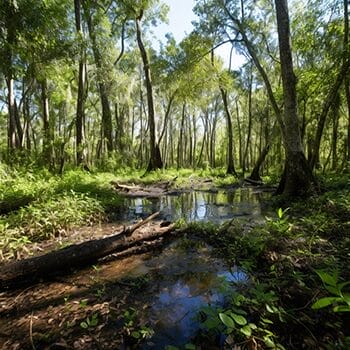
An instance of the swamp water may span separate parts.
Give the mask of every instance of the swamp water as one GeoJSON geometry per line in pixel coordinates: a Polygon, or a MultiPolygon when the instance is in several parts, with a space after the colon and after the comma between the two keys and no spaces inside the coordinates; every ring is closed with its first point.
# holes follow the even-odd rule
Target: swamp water
{"type": "MultiPolygon", "coordinates": [[[[219,260],[212,257],[210,253],[210,248],[202,242],[193,242],[186,245],[186,239],[179,239],[164,249],[158,255],[149,257],[128,272],[128,277],[152,276],[146,288],[141,291],[142,296],[135,297],[134,304],[127,305],[141,311],[142,318],[150,328],[154,330],[154,335],[143,343],[140,349],[164,349],[168,345],[180,347],[189,342],[199,329],[200,325],[195,318],[200,309],[208,305],[223,305],[224,297],[220,290],[223,281],[232,282],[245,282],[249,279],[244,272],[234,267],[230,269],[219,260]]],[[[178,196],[166,196],[156,199],[146,199],[142,198],[128,199],[125,212],[119,217],[124,221],[131,221],[141,217],[145,217],[154,212],[161,211],[160,219],[173,221],[180,219],[190,222],[199,221],[219,224],[227,220],[235,218],[244,220],[248,222],[260,222],[264,220],[265,211],[262,201],[268,199],[271,194],[242,188],[234,190],[213,192],[195,191],[184,193],[178,196]]]]}

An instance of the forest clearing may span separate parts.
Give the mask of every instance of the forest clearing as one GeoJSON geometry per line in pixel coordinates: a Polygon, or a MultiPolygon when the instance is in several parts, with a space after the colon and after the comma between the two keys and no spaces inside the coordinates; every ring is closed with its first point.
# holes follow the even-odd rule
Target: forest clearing
{"type": "Polygon", "coordinates": [[[350,349],[350,57],[348,0],[253,0],[241,1],[211,0],[120,0],[0,0],[0,348],[7,350],[28,349],[160,349],[171,350],[350,349]],[[175,12],[183,22],[181,39],[177,31],[155,34],[175,12]]]}

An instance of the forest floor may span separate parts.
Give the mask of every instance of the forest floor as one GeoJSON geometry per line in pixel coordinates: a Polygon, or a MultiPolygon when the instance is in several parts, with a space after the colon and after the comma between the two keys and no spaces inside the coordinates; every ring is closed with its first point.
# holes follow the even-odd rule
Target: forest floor
{"type": "MultiPolygon", "coordinates": [[[[222,292],[226,301],[224,305],[203,309],[198,315],[201,331],[183,348],[190,349],[244,349],[263,349],[267,348],[292,349],[350,349],[350,296],[349,292],[350,278],[350,186],[349,175],[328,177],[325,182],[323,194],[305,201],[285,204],[277,199],[272,200],[278,217],[269,219],[263,224],[248,226],[236,220],[232,220],[220,226],[193,223],[181,229],[187,234],[184,240],[191,250],[197,246],[187,242],[200,240],[214,247],[212,254],[224,260],[228,266],[238,266],[250,276],[249,283],[223,283],[222,292]]],[[[152,289],[158,277],[149,273],[133,276],[129,273],[147,257],[147,253],[117,261],[105,262],[17,289],[0,291],[0,346],[4,349],[138,349],[153,332],[141,309],[149,307],[142,292],[147,288],[152,289]],[[132,304],[139,307],[129,309],[132,304]]],[[[0,221],[0,245],[3,263],[63,247],[70,244],[109,235],[123,228],[108,220],[110,212],[123,206],[123,201],[114,191],[110,182],[117,179],[110,174],[96,175],[73,172],[59,179],[44,175],[33,175],[31,180],[20,175],[6,178],[7,184],[13,181],[12,191],[3,192],[2,202],[18,203],[18,198],[29,198],[29,203],[19,209],[3,214],[0,221]]],[[[238,186],[234,181],[212,176],[192,177],[189,182],[187,174],[176,180],[175,189],[205,188],[210,191],[219,186],[238,186]]],[[[161,181],[174,181],[174,173],[145,180],[142,186],[161,181]]],[[[140,182],[136,179],[117,178],[118,183],[139,186],[140,182]]],[[[169,345],[168,350],[177,348],[169,345]]]]}

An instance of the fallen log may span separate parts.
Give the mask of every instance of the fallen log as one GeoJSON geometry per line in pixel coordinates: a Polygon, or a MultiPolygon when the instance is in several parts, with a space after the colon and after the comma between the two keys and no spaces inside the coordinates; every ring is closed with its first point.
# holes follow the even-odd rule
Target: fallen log
{"type": "Polygon", "coordinates": [[[110,183],[118,193],[126,197],[136,197],[153,198],[157,198],[163,195],[172,193],[175,191],[171,191],[171,188],[174,184],[177,178],[176,176],[174,179],[168,181],[164,181],[149,185],[142,186],[121,184],[119,182],[112,180],[110,183]]]}
{"type": "Polygon", "coordinates": [[[153,225],[142,231],[138,232],[136,231],[156,217],[159,213],[155,213],[144,220],[116,234],[105,238],[88,241],[79,244],[75,244],[62,249],[39,256],[29,258],[9,263],[0,267],[0,287],[3,288],[14,286],[23,283],[32,283],[40,279],[57,274],[67,273],[73,269],[96,263],[97,260],[114,253],[121,252],[142,244],[143,242],[155,240],[173,230],[174,225],[170,225],[166,227],[157,226],[153,225]]]}

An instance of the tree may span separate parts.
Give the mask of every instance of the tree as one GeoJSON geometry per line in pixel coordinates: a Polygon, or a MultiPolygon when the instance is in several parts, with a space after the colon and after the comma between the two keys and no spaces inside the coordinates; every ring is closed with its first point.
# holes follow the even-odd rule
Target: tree
{"type": "MultiPolygon", "coordinates": [[[[86,1],[86,0],[81,4],[83,4],[84,14],[88,28],[89,35],[91,40],[91,44],[94,58],[97,70],[97,78],[100,97],[102,109],[102,140],[106,142],[108,153],[112,152],[113,148],[112,125],[112,116],[108,92],[108,86],[107,79],[103,75],[104,64],[103,60],[103,56],[101,50],[101,46],[99,42],[97,37],[96,28],[98,24],[98,17],[101,16],[102,8],[96,9],[95,10],[94,6],[99,6],[98,4],[92,5],[96,2],[86,1]]],[[[109,73],[112,69],[112,67],[109,67],[109,73]]]]}
{"type": "Polygon", "coordinates": [[[78,76],[78,93],[76,111],[76,160],[78,165],[84,162],[84,139],[85,117],[85,111],[86,89],[85,50],[83,44],[83,39],[81,8],[81,4],[80,0],[74,0],[75,18],[75,24],[77,37],[80,44],[78,76]]]}
{"type": "Polygon", "coordinates": [[[296,79],[293,68],[288,4],[288,0],[275,0],[277,24],[280,58],[282,82],[283,86],[283,97],[284,105],[282,130],[284,130],[283,134],[284,147],[286,156],[284,173],[277,192],[290,196],[309,194],[312,189],[312,185],[314,181],[311,169],[305,157],[301,140],[297,111],[296,79]]]}
{"type": "Polygon", "coordinates": [[[161,157],[159,145],[156,140],[155,115],[154,105],[153,88],[151,76],[151,71],[150,64],[146,49],[143,40],[142,36],[141,23],[143,16],[143,9],[140,9],[139,13],[135,17],[136,33],[137,37],[137,41],[140,51],[142,59],[144,72],[145,82],[147,94],[148,114],[148,118],[150,137],[150,157],[148,166],[146,171],[150,171],[162,168],[163,164],[161,157]]]}

